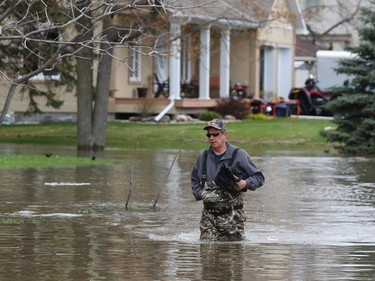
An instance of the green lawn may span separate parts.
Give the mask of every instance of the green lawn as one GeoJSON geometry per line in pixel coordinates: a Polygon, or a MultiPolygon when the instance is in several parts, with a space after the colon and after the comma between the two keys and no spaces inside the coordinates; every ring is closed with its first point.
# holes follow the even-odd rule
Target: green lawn
{"type": "Polygon", "coordinates": [[[47,158],[46,156],[42,155],[0,155],[0,169],[14,169],[27,168],[31,168],[62,167],[67,167],[87,165],[95,165],[106,164],[111,163],[118,162],[121,160],[109,159],[95,159],[95,161],[90,158],[64,157],[52,156],[47,158]]]}
{"type": "MultiPolygon", "coordinates": [[[[325,139],[320,136],[319,132],[325,128],[333,125],[330,120],[320,119],[307,119],[278,118],[267,120],[248,120],[231,122],[227,122],[228,136],[232,143],[244,146],[263,145],[276,145],[280,146],[301,145],[327,145],[325,139]]],[[[207,142],[203,129],[204,123],[191,123],[187,124],[181,123],[151,123],[109,122],[107,130],[107,147],[120,147],[135,148],[138,135],[140,138],[139,146],[146,148],[178,148],[181,144],[182,139],[191,141],[185,145],[186,148],[199,148],[207,142]]],[[[0,126],[0,142],[15,143],[31,143],[76,145],[76,125],[73,123],[45,123],[47,124],[29,125],[14,125],[0,126]]]]}
{"type": "MultiPolygon", "coordinates": [[[[228,136],[230,142],[247,150],[252,154],[260,154],[266,150],[293,150],[322,151],[333,147],[320,136],[319,132],[325,128],[334,126],[331,120],[313,119],[306,119],[278,118],[266,120],[250,120],[227,122],[228,136]]],[[[114,147],[135,149],[139,136],[139,148],[167,148],[176,149],[180,147],[183,141],[187,141],[184,145],[184,149],[201,149],[207,147],[207,139],[203,128],[206,122],[190,123],[151,123],[109,122],[107,130],[107,142],[106,147],[114,147]]],[[[76,146],[76,123],[46,123],[34,125],[8,125],[0,126],[0,143],[29,143],[61,145],[69,145],[76,146]]],[[[94,165],[116,161],[109,159],[98,159],[94,161],[88,158],[64,157],[52,157],[23,155],[0,155],[0,168],[58,167],[84,165],[94,165]]]]}

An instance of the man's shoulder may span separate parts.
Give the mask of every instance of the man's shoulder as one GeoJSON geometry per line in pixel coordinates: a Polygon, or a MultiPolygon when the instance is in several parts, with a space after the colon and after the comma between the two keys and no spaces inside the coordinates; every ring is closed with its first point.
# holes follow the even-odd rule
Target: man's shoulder
{"type": "Polygon", "coordinates": [[[198,157],[198,159],[203,159],[204,157],[208,157],[207,156],[210,152],[211,149],[209,148],[205,148],[207,149],[203,149],[199,152],[198,157]]]}
{"type": "Polygon", "coordinates": [[[239,147],[233,145],[229,145],[231,146],[228,146],[228,151],[231,155],[236,154],[234,155],[237,161],[239,159],[244,159],[250,157],[247,151],[239,147]]]}
{"type": "Polygon", "coordinates": [[[227,143],[227,151],[232,154],[235,150],[239,151],[242,150],[242,149],[236,146],[229,143],[227,143]]]}

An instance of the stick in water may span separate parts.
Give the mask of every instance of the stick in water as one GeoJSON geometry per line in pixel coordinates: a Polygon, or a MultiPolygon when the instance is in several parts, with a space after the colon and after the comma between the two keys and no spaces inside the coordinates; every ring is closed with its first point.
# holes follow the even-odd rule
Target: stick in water
{"type": "Polygon", "coordinates": [[[140,136],[138,134],[136,146],[136,150],[135,154],[131,168],[131,173],[130,177],[129,190],[128,195],[125,206],[125,209],[128,210],[128,205],[130,198],[132,189],[133,179],[135,163],[137,156],[138,149],[140,136]]]}
{"type": "Polygon", "coordinates": [[[178,152],[175,156],[174,160],[173,160],[168,172],[165,178],[163,183],[160,188],[158,193],[156,199],[154,200],[153,209],[155,209],[155,207],[159,198],[161,191],[162,188],[165,184],[168,178],[172,168],[183,147],[186,141],[183,141],[181,146],[178,152]]]}

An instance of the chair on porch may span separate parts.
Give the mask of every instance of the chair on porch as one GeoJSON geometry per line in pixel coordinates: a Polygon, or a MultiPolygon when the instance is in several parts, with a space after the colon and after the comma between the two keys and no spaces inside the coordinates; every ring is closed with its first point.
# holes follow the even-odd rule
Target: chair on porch
{"type": "Polygon", "coordinates": [[[169,97],[169,79],[161,82],[158,77],[156,73],[154,73],[154,81],[155,81],[157,85],[157,89],[155,93],[154,97],[157,98],[162,95],[167,98],[169,97]]]}

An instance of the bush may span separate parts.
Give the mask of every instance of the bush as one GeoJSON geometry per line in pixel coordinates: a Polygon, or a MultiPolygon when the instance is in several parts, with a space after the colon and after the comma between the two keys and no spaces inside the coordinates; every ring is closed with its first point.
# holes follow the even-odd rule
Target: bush
{"type": "Polygon", "coordinates": [[[209,121],[213,119],[218,118],[220,119],[221,117],[217,112],[211,111],[208,111],[204,112],[200,114],[198,119],[202,121],[209,121]]]}
{"type": "Polygon", "coordinates": [[[249,102],[243,100],[229,99],[223,99],[219,100],[218,104],[213,110],[222,116],[228,115],[232,115],[233,116],[237,119],[242,120],[246,118],[250,111],[250,106],[249,102]]]}
{"type": "Polygon", "coordinates": [[[247,117],[247,119],[258,120],[268,120],[268,116],[262,113],[258,113],[254,114],[251,114],[247,115],[246,119],[247,117]]]}

